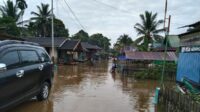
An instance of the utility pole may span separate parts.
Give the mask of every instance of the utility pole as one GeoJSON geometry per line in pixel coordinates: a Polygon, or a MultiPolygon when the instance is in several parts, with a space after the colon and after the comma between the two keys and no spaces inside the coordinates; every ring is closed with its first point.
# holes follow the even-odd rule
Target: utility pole
{"type": "Polygon", "coordinates": [[[169,15],[169,17],[170,18],[166,18],[167,14],[167,0],[166,0],[165,7],[164,23],[165,37],[165,41],[166,39],[165,43],[165,47],[164,56],[163,65],[161,78],[160,85],[162,88],[163,84],[164,77],[165,71],[166,62],[167,54],[168,40],[168,39],[170,28],[171,19],[171,15],[169,15]],[[168,19],[168,27],[166,29],[166,20],[168,19]]]}
{"type": "Polygon", "coordinates": [[[52,10],[51,8],[52,13],[51,17],[52,21],[52,59],[53,63],[55,63],[55,59],[53,58],[55,58],[55,54],[54,41],[54,19],[53,6],[53,0],[51,0],[52,10]]]}

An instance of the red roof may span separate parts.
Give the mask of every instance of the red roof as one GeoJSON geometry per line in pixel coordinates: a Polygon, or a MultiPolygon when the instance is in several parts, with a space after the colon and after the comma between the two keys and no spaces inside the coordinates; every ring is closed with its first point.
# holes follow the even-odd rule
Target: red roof
{"type": "MultiPolygon", "coordinates": [[[[127,51],[129,52],[125,52],[126,58],[126,59],[137,60],[164,60],[165,56],[165,53],[163,52],[139,52],[127,51]]],[[[169,61],[173,61],[177,60],[177,56],[176,56],[175,52],[167,52],[166,55],[166,60],[169,61]]]]}

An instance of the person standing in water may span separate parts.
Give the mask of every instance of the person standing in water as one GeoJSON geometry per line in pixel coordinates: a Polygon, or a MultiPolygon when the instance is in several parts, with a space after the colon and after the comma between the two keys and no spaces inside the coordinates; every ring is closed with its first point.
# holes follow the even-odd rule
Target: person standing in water
{"type": "Polygon", "coordinates": [[[116,67],[117,69],[117,64],[116,63],[117,59],[114,57],[113,59],[111,72],[113,72],[111,73],[115,72],[116,67]]]}

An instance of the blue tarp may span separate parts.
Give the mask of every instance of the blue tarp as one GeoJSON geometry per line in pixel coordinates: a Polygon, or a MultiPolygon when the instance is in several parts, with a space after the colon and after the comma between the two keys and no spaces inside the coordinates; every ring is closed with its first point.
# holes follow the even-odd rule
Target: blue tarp
{"type": "Polygon", "coordinates": [[[126,60],[126,56],[118,56],[118,60],[122,60],[120,61],[126,60]]]}
{"type": "Polygon", "coordinates": [[[200,84],[200,52],[192,52],[188,53],[180,53],[178,63],[177,73],[176,80],[180,82],[182,82],[182,79],[185,78],[189,79],[190,80],[195,83],[200,84]]]}

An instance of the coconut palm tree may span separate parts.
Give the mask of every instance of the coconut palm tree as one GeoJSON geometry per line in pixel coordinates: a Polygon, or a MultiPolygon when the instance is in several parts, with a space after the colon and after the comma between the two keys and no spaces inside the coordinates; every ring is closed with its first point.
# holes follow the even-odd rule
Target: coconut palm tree
{"type": "Polygon", "coordinates": [[[131,38],[132,37],[130,37],[126,34],[124,34],[120,36],[117,40],[118,43],[125,47],[126,46],[128,46],[132,44],[133,42],[131,38]]]}
{"type": "Polygon", "coordinates": [[[146,11],[145,13],[140,15],[141,21],[142,19],[141,23],[136,23],[134,27],[138,34],[139,35],[141,35],[141,37],[139,37],[139,38],[135,40],[135,44],[136,43],[139,45],[143,45],[141,46],[145,49],[142,50],[146,50],[148,49],[148,45],[149,43],[153,43],[154,41],[159,42],[161,42],[163,40],[162,36],[159,35],[159,33],[164,32],[164,29],[158,29],[158,28],[162,23],[163,25],[163,20],[157,20],[157,13],[154,14],[151,12],[146,11]]]}
{"type": "Polygon", "coordinates": [[[50,22],[49,22],[51,18],[51,10],[49,8],[49,4],[43,4],[42,2],[41,6],[37,6],[38,12],[32,12],[30,13],[36,17],[32,17],[31,20],[34,20],[38,27],[39,32],[40,30],[40,35],[45,37],[47,34],[47,28],[49,23],[50,25],[50,22]]]}
{"type": "Polygon", "coordinates": [[[131,46],[132,46],[133,42],[130,36],[129,38],[129,35],[125,34],[124,34],[122,35],[118,38],[116,43],[114,45],[114,49],[121,52],[121,50],[124,50],[126,48],[124,47],[131,46]]]}
{"type": "Polygon", "coordinates": [[[3,5],[0,6],[0,12],[2,13],[2,17],[11,17],[16,21],[14,22],[18,22],[20,18],[21,15],[23,14],[19,9],[16,4],[13,3],[13,1],[8,0],[3,7],[3,5]]]}
{"type": "Polygon", "coordinates": [[[28,7],[28,6],[25,0],[16,0],[17,7],[23,11],[28,7]]]}
{"type": "Polygon", "coordinates": [[[25,0],[16,0],[17,9],[18,7],[20,9],[22,14],[21,15],[22,19],[21,17],[22,21],[22,23],[21,21],[23,27],[23,18],[24,12],[25,10],[28,6],[25,0]]]}
{"type": "MultiPolygon", "coordinates": [[[[21,30],[23,29],[23,25],[24,21],[23,23],[23,17],[25,10],[28,6],[25,0],[16,0],[16,4],[19,9],[20,9],[22,14],[21,15],[21,23],[20,21],[22,28],[21,26],[21,30]]],[[[21,35],[22,35],[23,31],[21,31],[21,35]]]]}

